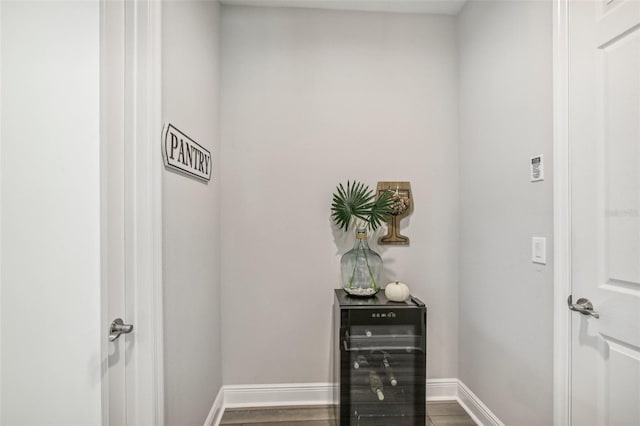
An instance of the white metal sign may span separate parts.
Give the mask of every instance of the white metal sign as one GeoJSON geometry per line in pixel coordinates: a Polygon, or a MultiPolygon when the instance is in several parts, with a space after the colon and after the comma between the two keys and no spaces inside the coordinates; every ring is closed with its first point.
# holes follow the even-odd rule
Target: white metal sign
{"type": "Polygon", "coordinates": [[[164,127],[163,132],[163,154],[165,166],[177,170],[186,174],[204,181],[209,181],[211,177],[212,167],[212,162],[211,153],[206,149],[168,122],[164,127]]]}

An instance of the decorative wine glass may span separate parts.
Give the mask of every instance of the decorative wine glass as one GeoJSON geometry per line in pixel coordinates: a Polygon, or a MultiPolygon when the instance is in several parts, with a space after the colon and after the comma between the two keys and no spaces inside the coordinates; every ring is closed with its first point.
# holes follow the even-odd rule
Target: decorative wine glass
{"type": "Polygon", "coordinates": [[[393,197],[394,203],[392,207],[393,211],[387,222],[388,226],[387,234],[379,239],[379,244],[386,245],[409,245],[410,240],[409,237],[401,235],[400,230],[400,222],[402,218],[406,217],[413,212],[413,202],[410,182],[378,182],[377,189],[377,195],[389,190],[393,192],[393,197]]]}

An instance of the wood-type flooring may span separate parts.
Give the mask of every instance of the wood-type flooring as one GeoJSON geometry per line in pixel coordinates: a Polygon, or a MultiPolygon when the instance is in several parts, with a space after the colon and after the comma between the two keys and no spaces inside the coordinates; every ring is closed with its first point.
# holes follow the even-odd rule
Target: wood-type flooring
{"type": "MultiPolygon", "coordinates": [[[[238,426],[335,426],[335,419],[333,406],[294,406],[292,407],[275,407],[243,408],[227,409],[224,413],[220,425],[225,426],[233,425],[238,426]]],[[[457,401],[427,402],[428,426],[472,426],[476,424],[457,401]]]]}

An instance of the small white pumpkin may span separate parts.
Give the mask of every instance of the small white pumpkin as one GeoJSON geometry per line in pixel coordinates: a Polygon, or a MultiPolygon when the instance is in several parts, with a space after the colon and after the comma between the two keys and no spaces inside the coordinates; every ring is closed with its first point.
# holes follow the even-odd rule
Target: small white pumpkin
{"type": "Polygon", "coordinates": [[[406,284],[395,281],[394,283],[390,283],[386,285],[385,290],[385,295],[387,299],[396,302],[402,302],[406,300],[410,295],[410,289],[406,284]]]}

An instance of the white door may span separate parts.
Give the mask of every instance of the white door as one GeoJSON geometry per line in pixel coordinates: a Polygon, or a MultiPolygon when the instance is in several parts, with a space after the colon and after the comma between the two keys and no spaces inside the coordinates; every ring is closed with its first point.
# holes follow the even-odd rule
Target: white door
{"type": "Polygon", "coordinates": [[[160,101],[158,87],[153,83],[158,80],[160,63],[157,55],[159,39],[153,31],[159,31],[159,6],[150,0],[101,0],[101,176],[102,210],[101,237],[103,296],[102,304],[104,374],[103,379],[103,425],[163,425],[163,410],[161,293],[160,210],[160,173],[162,162],[160,154],[160,101]]]}
{"type": "Polygon", "coordinates": [[[571,291],[575,310],[579,298],[590,300],[595,314],[571,312],[571,423],[575,425],[640,425],[640,2],[636,0],[593,0],[588,2],[575,1],[569,2],[569,137],[571,196],[571,291]]]}
{"type": "Polygon", "coordinates": [[[163,412],[161,295],[160,187],[161,177],[159,89],[159,4],[153,0],[102,1],[1,1],[0,6],[0,318],[0,424],[15,425],[163,425],[163,412]],[[136,334],[109,343],[109,323],[118,316],[135,323],[136,334]]]}
{"type": "Polygon", "coordinates": [[[99,3],[95,1],[72,2],[66,1],[2,1],[0,7],[0,329],[0,425],[96,425],[101,421],[100,263],[99,135],[99,3]],[[18,159],[30,159],[28,167],[18,159]]]}

